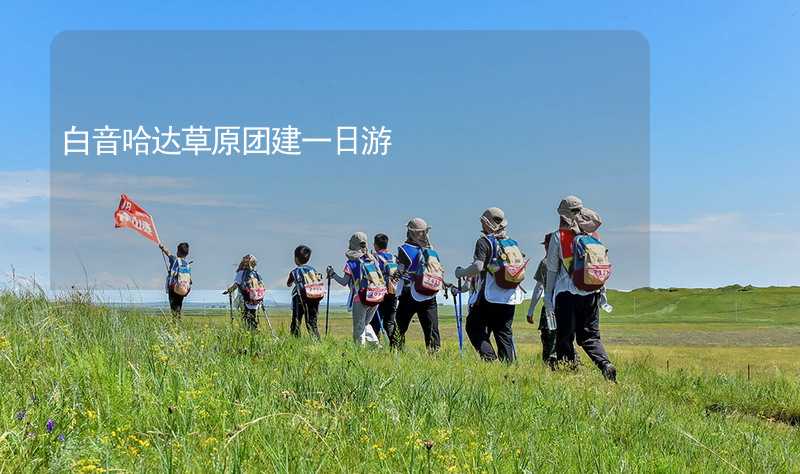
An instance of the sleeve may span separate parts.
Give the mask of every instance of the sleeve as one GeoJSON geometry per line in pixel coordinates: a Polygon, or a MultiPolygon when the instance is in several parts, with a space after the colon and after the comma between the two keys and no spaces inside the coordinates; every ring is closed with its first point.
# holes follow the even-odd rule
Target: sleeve
{"type": "Polygon", "coordinates": [[[348,264],[346,263],[343,271],[344,277],[340,276],[334,272],[331,277],[339,284],[343,286],[348,286],[352,280],[352,273],[350,269],[348,264]]]}
{"type": "Polygon", "coordinates": [[[555,303],[554,298],[555,286],[555,282],[561,264],[560,247],[560,242],[559,233],[556,232],[552,234],[545,259],[547,270],[547,275],[545,279],[544,305],[548,314],[554,314],[555,303]]]}
{"type": "Polygon", "coordinates": [[[534,275],[534,280],[538,283],[544,284],[546,279],[547,273],[547,265],[544,257],[540,262],[534,275]]]}
{"type": "Polygon", "coordinates": [[[241,286],[243,285],[243,272],[241,271],[237,271],[235,275],[234,282],[236,285],[241,286]]]}
{"type": "Polygon", "coordinates": [[[480,262],[484,266],[488,264],[492,254],[492,250],[491,245],[488,239],[481,237],[476,242],[473,257],[473,262],[477,263],[480,262]]]}
{"type": "Polygon", "coordinates": [[[492,249],[488,239],[481,237],[476,241],[475,248],[473,255],[473,262],[467,267],[455,272],[456,278],[464,278],[480,274],[488,263],[491,258],[492,249]]]}
{"type": "Polygon", "coordinates": [[[528,316],[532,316],[534,314],[535,308],[539,300],[542,296],[544,292],[544,287],[542,283],[537,281],[536,285],[533,291],[528,312],[528,316]]]}
{"type": "Polygon", "coordinates": [[[547,270],[550,272],[558,272],[561,263],[560,246],[560,237],[558,232],[554,232],[550,240],[546,253],[545,259],[547,270]]]}

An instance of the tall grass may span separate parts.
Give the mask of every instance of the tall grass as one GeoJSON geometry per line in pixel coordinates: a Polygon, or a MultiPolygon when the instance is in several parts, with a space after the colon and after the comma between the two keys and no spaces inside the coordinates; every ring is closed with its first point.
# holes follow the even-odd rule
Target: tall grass
{"type": "Polygon", "coordinates": [[[94,306],[81,301],[48,302],[42,297],[2,294],[0,304],[0,472],[38,471],[237,472],[632,472],[728,471],[733,472],[796,472],[800,470],[800,438],[791,418],[800,412],[800,382],[782,376],[753,382],[730,375],[709,376],[683,371],[662,372],[641,361],[620,363],[620,385],[606,384],[594,368],[585,367],[577,372],[552,372],[529,360],[510,366],[481,363],[471,352],[460,358],[452,346],[434,357],[415,347],[397,355],[385,349],[356,348],[347,340],[325,339],[321,344],[282,335],[276,342],[266,332],[253,334],[235,326],[207,326],[94,306]]]}

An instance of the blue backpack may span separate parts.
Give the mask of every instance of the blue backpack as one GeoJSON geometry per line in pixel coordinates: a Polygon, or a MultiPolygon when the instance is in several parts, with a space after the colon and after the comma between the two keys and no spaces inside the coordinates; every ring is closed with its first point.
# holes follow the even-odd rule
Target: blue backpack
{"type": "Polygon", "coordinates": [[[294,274],[294,279],[298,289],[300,296],[306,300],[320,300],[324,298],[326,290],[323,282],[324,280],[322,274],[317,271],[311,265],[302,265],[295,269],[294,274]]]}
{"type": "Polygon", "coordinates": [[[172,264],[169,273],[169,289],[178,296],[187,296],[191,290],[192,279],[191,276],[191,268],[189,262],[184,258],[176,257],[172,264]]]}
{"type": "Polygon", "coordinates": [[[375,255],[378,261],[379,267],[383,274],[387,284],[387,290],[389,294],[396,294],[396,287],[391,282],[392,278],[396,277],[398,273],[399,267],[395,256],[388,252],[375,252],[375,255]]]}
{"type": "Polygon", "coordinates": [[[367,306],[374,306],[380,304],[384,299],[387,292],[387,285],[382,273],[374,261],[364,258],[357,260],[349,260],[348,263],[354,283],[354,290],[358,295],[361,303],[367,306]]]}
{"type": "Polygon", "coordinates": [[[438,253],[432,248],[421,248],[407,243],[399,248],[408,256],[410,263],[408,271],[413,277],[414,289],[422,295],[429,296],[435,295],[443,288],[444,276],[444,270],[441,264],[438,253]]]}

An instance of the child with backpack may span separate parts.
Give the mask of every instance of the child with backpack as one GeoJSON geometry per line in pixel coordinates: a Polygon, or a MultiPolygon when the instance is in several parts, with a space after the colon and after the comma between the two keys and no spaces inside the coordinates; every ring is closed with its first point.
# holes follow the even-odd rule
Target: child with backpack
{"type": "Polygon", "coordinates": [[[602,290],[611,273],[607,249],[597,238],[596,230],[603,223],[598,214],[589,209],[585,209],[581,200],[575,196],[568,196],[559,203],[558,212],[560,221],[558,230],[551,234],[546,256],[547,275],[545,283],[544,303],[548,317],[554,314],[557,325],[556,351],[558,360],[574,365],[578,362],[572,340],[577,342],[609,381],[616,382],[617,373],[600,338],[599,325],[599,311],[603,296],[602,290]]]}
{"type": "Polygon", "coordinates": [[[378,309],[370,324],[376,334],[380,335],[381,327],[385,332],[391,347],[395,347],[394,334],[396,329],[397,291],[399,279],[397,259],[388,249],[389,241],[389,237],[385,234],[380,233],[375,235],[373,242],[374,246],[373,255],[383,275],[387,285],[387,293],[384,298],[383,302],[378,305],[378,309]]]}
{"type": "Polygon", "coordinates": [[[444,271],[437,252],[432,248],[428,236],[431,227],[422,218],[412,218],[407,225],[407,240],[398,248],[397,261],[403,284],[397,307],[395,336],[393,346],[399,349],[404,346],[406,333],[413,317],[416,314],[422,328],[427,349],[432,353],[437,352],[441,344],[438,322],[438,307],[436,295],[444,286],[444,271]]]}
{"type": "Polygon", "coordinates": [[[258,326],[257,310],[262,305],[266,290],[261,277],[256,270],[257,260],[253,255],[247,254],[242,259],[237,269],[233,284],[222,293],[229,294],[238,289],[243,305],[243,312],[242,317],[248,329],[256,330],[258,326]]]}
{"type": "Polygon", "coordinates": [[[172,255],[169,251],[163,244],[159,244],[160,251],[168,258],[168,271],[166,281],[166,290],[172,315],[176,320],[180,320],[182,309],[183,300],[188,295],[191,290],[191,262],[187,261],[189,250],[189,244],[185,242],[178,243],[175,255],[172,255]]]}
{"type": "Polygon", "coordinates": [[[386,284],[378,267],[367,248],[367,235],[362,232],[357,232],[350,237],[348,249],[345,253],[346,259],[343,276],[338,275],[331,266],[327,267],[327,275],[341,285],[349,287],[351,292],[349,302],[352,313],[353,325],[352,335],[355,342],[361,345],[369,344],[378,345],[379,341],[370,323],[386,294],[386,284]]]}
{"type": "Polygon", "coordinates": [[[299,245],[294,251],[294,259],[296,267],[290,272],[287,281],[287,286],[292,286],[292,320],[290,329],[292,336],[300,337],[300,326],[304,317],[308,332],[316,340],[320,339],[318,328],[318,314],[320,301],[325,297],[325,289],[323,275],[316,271],[309,263],[312,252],[307,245],[299,245]]]}
{"type": "Polygon", "coordinates": [[[475,245],[472,264],[465,268],[459,267],[454,271],[457,278],[476,277],[476,291],[471,294],[465,328],[470,341],[484,361],[493,361],[499,359],[505,362],[513,362],[516,358],[512,327],[516,305],[522,302],[523,293],[520,285],[524,279],[528,262],[519,247],[518,243],[507,235],[507,221],[504,213],[501,209],[494,207],[486,210],[481,217],[482,232],[475,245]],[[490,340],[490,335],[494,335],[497,351],[493,347],[490,340]]]}

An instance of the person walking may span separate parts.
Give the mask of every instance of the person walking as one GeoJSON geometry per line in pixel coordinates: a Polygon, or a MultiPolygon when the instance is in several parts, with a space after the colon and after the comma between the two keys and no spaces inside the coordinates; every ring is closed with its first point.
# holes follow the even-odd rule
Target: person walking
{"type": "MultiPolygon", "coordinates": [[[[348,249],[345,253],[346,259],[343,276],[338,275],[331,266],[327,268],[327,275],[341,285],[350,287],[350,296],[349,300],[352,314],[352,336],[357,345],[379,345],[379,340],[370,323],[376,312],[378,307],[377,303],[365,300],[370,288],[366,287],[374,276],[368,273],[378,272],[377,267],[367,249],[367,235],[363,232],[357,232],[350,237],[348,249]]],[[[385,294],[385,284],[381,278],[381,282],[385,294]]]]}
{"type": "Polygon", "coordinates": [[[493,207],[486,210],[481,216],[481,236],[476,240],[472,263],[465,268],[459,267],[455,270],[456,278],[476,277],[476,291],[471,295],[465,328],[470,342],[483,360],[492,361],[499,359],[509,363],[514,361],[516,357],[512,327],[516,305],[523,301],[523,293],[520,287],[527,263],[516,241],[508,237],[507,230],[508,223],[504,213],[500,208],[493,207]],[[497,352],[491,343],[490,336],[493,336],[497,347],[497,352]]]}
{"type": "Polygon", "coordinates": [[[575,196],[568,196],[561,200],[557,210],[559,217],[559,227],[551,236],[548,246],[546,258],[547,273],[544,300],[547,316],[554,315],[557,324],[556,351],[558,360],[573,365],[578,361],[573,342],[576,341],[600,370],[607,380],[616,382],[617,370],[610,360],[600,336],[599,308],[603,294],[602,290],[604,285],[603,277],[607,278],[608,274],[601,274],[597,283],[603,283],[597,288],[584,286],[582,290],[575,282],[581,282],[581,278],[575,278],[581,256],[575,254],[576,245],[584,241],[583,236],[593,236],[602,222],[597,212],[584,208],[582,200],[575,196]]]}
{"type": "Polygon", "coordinates": [[[373,256],[378,264],[379,268],[383,274],[387,287],[387,293],[384,298],[383,302],[380,303],[377,311],[371,322],[371,326],[376,334],[380,335],[381,328],[385,332],[387,339],[392,347],[396,339],[394,335],[396,328],[397,296],[397,291],[399,279],[397,259],[388,249],[389,243],[389,237],[385,234],[380,233],[375,235],[373,242],[373,256]]]}
{"type": "Polygon", "coordinates": [[[399,349],[405,345],[405,336],[413,316],[417,316],[422,329],[426,346],[429,352],[434,353],[438,351],[441,345],[436,294],[443,288],[443,270],[438,254],[432,247],[429,240],[430,227],[424,219],[416,217],[407,222],[407,239],[398,249],[397,258],[399,271],[403,278],[402,290],[398,300],[393,346],[399,349]]]}

